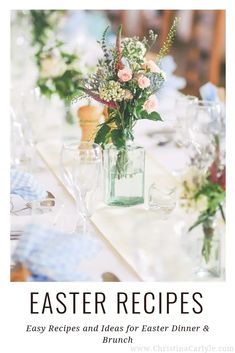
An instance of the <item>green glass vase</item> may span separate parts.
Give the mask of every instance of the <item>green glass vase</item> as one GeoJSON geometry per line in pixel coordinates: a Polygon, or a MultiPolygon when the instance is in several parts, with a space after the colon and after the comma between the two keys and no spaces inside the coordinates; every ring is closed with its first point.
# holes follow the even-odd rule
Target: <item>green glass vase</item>
{"type": "Polygon", "coordinates": [[[125,146],[126,148],[118,149],[112,144],[105,147],[104,154],[104,163],[105,185],[105,200],[108,205],[115,206],[131,206],[144,203],[144,192],[145,170],[145,149],[132,143],[125,146]]]}

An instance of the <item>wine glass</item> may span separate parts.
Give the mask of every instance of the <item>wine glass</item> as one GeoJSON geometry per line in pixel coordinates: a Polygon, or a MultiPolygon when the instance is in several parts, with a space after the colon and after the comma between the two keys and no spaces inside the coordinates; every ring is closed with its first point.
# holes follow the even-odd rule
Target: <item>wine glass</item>
{"type": "Polygon", "coordinates": [[[89,211],[87,207],[87,199],[88,193],[92,193],[97,189],[100,178],[102,161],[102,155],[100,146],[91,142],[74,142],[64,143],[61,152],[61,166],[62,176],[65,183],[69,190],[75,198],[78,218],[77,222],[76,231],[83,234],[87,233],[89,223],[89,211]]]}
{"type": "Polygon", "coordinates": [[[191,142],[191,149],[190,153],[191,157],[191,162],[197,165],[201,169],[207,169],[212,163],[214,158],[215,150],[215,137],[220,135],[222,126],[221,104],[209,101],[199,101],[193,104],[192,104],[189,110],[190,120],[189,128],[188,129],[191,142]]]}

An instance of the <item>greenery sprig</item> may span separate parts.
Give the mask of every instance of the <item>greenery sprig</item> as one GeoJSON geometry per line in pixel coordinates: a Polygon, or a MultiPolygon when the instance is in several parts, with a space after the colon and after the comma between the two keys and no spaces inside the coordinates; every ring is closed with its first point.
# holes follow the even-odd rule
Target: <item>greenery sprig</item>
{"type": "Polygon", "coordinates": [[[176,17],[171,27],[167,37],[164,43],[163,44],[162,48],[161,48],[157,57],[157,61],[160,62],[163,57],[166,56],[170,49],[175,39],[177,28],[178,24],[180,20],[178,17],[176,17]]]}
{"type": "Polygon", "coordinates": [[[187,177],[183,182],[183,197],[188,196],[189,202],[193,205],[202,204],[202,206],[196,221],[189,229],[189,231],[193,230],[196,226],[202,225],[204,235],[203,239],[202,254],[207,264],[209,262],[211,254],[213,236],[214,234],[214,219],[218,211],[225,224],[226,221],[223,206],[225,202],[226,192],[226,167],[221,162],[220,138],[217,134],[215,137],[215,155],[214,160],[206,175],[200,174],[198,170],[187,181],[187,177]]]}
{"type": "Polygon", "coordinates": [[[204,223],[206,222],[208,223],[211,218],[215,216],[216,212],[219,210],[224,221],[225,223],[225,216],[223,210],[222,205],[225,199],[225,190],[219,185],[214,183],[208,179],[207,180],[206,184],[202,186],[200,190],[195,194],[195,198],[196,200],[200,198],[201,196],[205,196],[207,199],[207,208],[202,212],[200,214],[197,220],[189,229],[189,231],[190,231],[199,225],[204,223]]]}

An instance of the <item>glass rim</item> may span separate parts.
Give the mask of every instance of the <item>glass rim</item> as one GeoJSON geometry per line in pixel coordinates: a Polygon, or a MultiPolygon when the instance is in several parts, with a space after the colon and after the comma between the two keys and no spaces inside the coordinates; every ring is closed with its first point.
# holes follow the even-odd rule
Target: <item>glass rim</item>
{"type": "Polygon", "coordinates": [[[144,147],[134,143],[134,142],[128,145],[127,143],[126,147],[121,148],[117,148],[113,143],[106,144],[104,148],[104,150],[108,150],[111,149],[121,151],[119,150],[124,150],[129,148],[129,149],[133,148],[131,149],[144,149],[142,150],[146,149],[144,147]]]}
{"type": "Polygon", "coordinates": [[[177,186],[175,185],[168,185],[170,184],[160,182],[159,185],[157,182],[153,182],[149,187],[149,193],[151,193],[151,190],[155,189],[155,190],[159,191],[164,194],[172,194],[177,192],[177,186]]]}
{"type": "Polygon", "coordinates": [[[195,105],[197,105],[201,107],[209,107],[220,106],[220,104],[221,103],[207,100],[197,100],[199,101],[195,102],[195,105]]]}
{"type": "Polygon", "coordinates": [[[176,100],[180,100],[179,101],[183,99],[189,100],[193,100],[197,102],[198,100],[199,102],[199,98],[196,96],[195,96],[188,94],[182,94],[184,93],[180,94],[177,98],[176,96],[176,100]]]}
{"type": "Polygon", "coordinates": [[[67,150],[71,150],[71,151],[79,149],[80,150],[101,150],[101,146],[98,144],[94,142],[84,141],[72,141],[70,142],[64,142],[62,146],[62,148],[66,148],[67,150]],[[91,148],[86,148],[89,147],[91,148]]]}

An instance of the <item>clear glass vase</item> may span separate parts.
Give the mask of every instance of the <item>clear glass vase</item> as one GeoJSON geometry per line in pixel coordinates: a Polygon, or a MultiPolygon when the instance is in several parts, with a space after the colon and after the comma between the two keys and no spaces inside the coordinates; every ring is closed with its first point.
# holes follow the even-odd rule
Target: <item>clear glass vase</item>
{"type": "Polygon", "coordinates": [[[216,219],[212,217],[208,220],[202,224],[203,236],[201,239],[198,239],[198,255],[199,253],[198,261],[198,265],[196,273],[199,277],[221,277],[221,236],[219,229],[216,219]]]}
{"type": "Polygon", "coordinates": [[[110,144],[104,149],[104,162],[105,184],[105,200],[108,205],[121,206],[130,206],[144,203],[144,191],[145,169],[145,152],[143,148],[134,144],[125,145],[127,146],[122,149],[117,149],[114,145],[110,144]]]}

